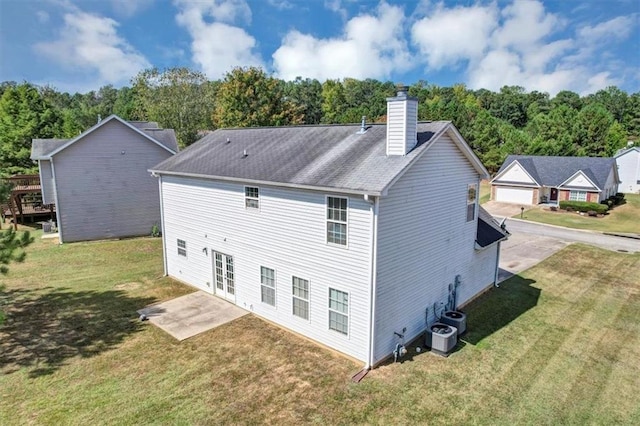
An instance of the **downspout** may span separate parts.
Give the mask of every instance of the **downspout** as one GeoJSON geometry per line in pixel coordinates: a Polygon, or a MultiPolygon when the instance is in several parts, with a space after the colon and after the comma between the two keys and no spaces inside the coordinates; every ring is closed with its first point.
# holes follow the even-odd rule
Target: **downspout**
{"type": "Polygon", "coordinates": [[[371,271],[370,288],[371,292],[370,297],[370,302],[369,335],[369,350],[368,359],[364,369],[368,370],[373,367],[374,357],[375,312],[376,306],[376,294],[377,272],[377,246],[378,244],[377,237],[379,202],[379,197],[374,197],[372,210],[371,249],[371,271]]]}
{"type": "Polygon", "coordinates": [[[58,231],[58,236],[59,244],[63,244],[63,227],[61,221],[61,207],[59,203],[58,194],[57,182],[54,164],[54,160],[53,156],[48,160],[50,161],[52,177],[54,190],[54,197],[56,209],[56,219],[58,231]]]}
{"type": "Polygon", "coordinates": [[[499,270],[500,252],[500,248],[501,242],[497,242],[497,249],[496,262],[494,280],[494,285],[497,289],[498,288],[500,287],[498,282],[499,270]]]}
{"type": "MultiPolygon", "coordinates": [[[[167,258],[166,243],[165,238],[166,238],[164,222],[164,211],[163,202],[162,179],[162,175],[155,175],[158,177],[159,187],[160,214],[160,224],[162,236],[163,260],[163,270],[164,276],[168,276],[167,265],[167,258]]],[[[151,174],[154,175],[154,173],[151,174]]]]}

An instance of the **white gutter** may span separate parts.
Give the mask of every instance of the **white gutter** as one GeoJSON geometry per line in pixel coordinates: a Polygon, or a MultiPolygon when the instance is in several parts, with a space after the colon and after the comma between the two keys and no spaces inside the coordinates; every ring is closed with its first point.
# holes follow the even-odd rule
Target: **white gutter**
{"type": "Polygon", "coordinates": [[[498,282],[499,270],[500,252],[500,248],[501,242],[497,242],[497,249],[496,262],[494,278],[494,286],[498,288],[500,287],[498,282]]]}
{"type": "Polygon", "coordinates": [[[166,238],[164,222],[164,210],[163,201],[162,180],[162,176],[153,175],[158,177],[159,185],[160,214],[160,225],[162,236],[161,234],[162,239],[163,259],[163,272],[164,276],[168,276],[167,263],[167,256],[166,243],[165,238],[166,238]]]}
{"type": "Polygon", "coordinates": [[[55,171],[54,162],[54,158],[50,157],[49,161],[50,161],[52,176],[54,192],[55,207],[56,213],[56,219],[58,231],[58,236],[59,244],[63,244],[63,228],[61,222],[61,207],[59,203],[58,194],[57,181],[55,171]]]}
{"type": "Polygon", "coordinates": [[[268,181],[252,179],[246,179],[234,177],[218,176],[194,173],[177,172],[148,169],[148,172],[154,175],[164,175],[211,180],[215,180],[253,185],[256,186],[262,186],[281,187],[333,193],[344,194],[377,196],[381,195],[381,191],[372,189],[361,190],[345,188],[318,186],[282,182],[268,181]]]}
{"type": "Polygon", "coordinates": [[[371,245],[371,270],[370,285],[371,289],[370,298],[370,309],[369,328],[368,357],[367,362],[364,368],[368,370],[372,368],[374,359],[374,345],[375,323],[376,292],[377,274],[377,237],[379,202],[379,197],[374,197],[372,211],[372,219],[371,236],[372,240],[371,245]]]}

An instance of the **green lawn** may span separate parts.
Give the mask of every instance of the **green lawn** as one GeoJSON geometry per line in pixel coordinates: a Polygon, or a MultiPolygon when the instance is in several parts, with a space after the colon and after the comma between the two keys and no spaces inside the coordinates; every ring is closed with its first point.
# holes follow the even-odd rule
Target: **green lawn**
{"type": "Polygon", "coordinates": [[[480,198],[479,200],[480,204],[483,204],[489,201],[490,201],[491,191],[491,186],[489,180],[482,180],[480,184],[480,198]]]}
{"type": "Polygon", "coordinates": [[[349,381],[361,365],[250,315],[180,343],[148,323],[139,323],[135,310],[147,304],[186,293],[192,290],[161,276],[161,241],[144,238],[59,246],[38,239],[24,264],[12,265],[0,297],[8,318],[0,331],[0,425],[29,424],[355,424],[603,424],[640,424],[640,277],[640,255],[621,254],[578,245],[568,247],[536,267],[494,289],[468,307],[469,331],[456,351],[447,359],[411,348],[405,362],[384,365],[371,372],[359,385],[349,381]]]}
{"type": "MultiPolygon", "coordinates": [[[[554,212],[537,207],[524,212],[524,219],[532,221],[573,228],[607,232],[633,233],[640,234],[640,195],[634,194],[626,194],[626,203],[622,205],[617,206],[603,217],[593,218],[595,217],[582,216],[574,212],[570,212],[560,211],[554,212]]],[[[520,218],[519,214],[513,217],[520,218]]]]}

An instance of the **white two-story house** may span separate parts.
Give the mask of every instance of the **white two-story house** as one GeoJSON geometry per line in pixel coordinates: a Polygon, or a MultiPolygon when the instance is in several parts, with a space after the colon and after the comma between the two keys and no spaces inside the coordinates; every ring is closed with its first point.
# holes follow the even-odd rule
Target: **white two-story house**
{"type": "Polygon", "coordinates": [[[391,355],[398,338],[394,333],[404,333],[406,341],[420,335],[435,319],[433,306],[448,302],[450,284],[458,278],[457,306],[465,303],[496,282],[500,242],[507,235],[478,204],[479,179],[489,177],[486,170],[451,122],[417,122],[417,101],[402,90],[388,101],[388,124],[277,127],[216,130],[187,149],[150,169],[160,182],[165,273],[198,289],[217,295],[253,313],[361,361],[369,368],[391,355]]]}

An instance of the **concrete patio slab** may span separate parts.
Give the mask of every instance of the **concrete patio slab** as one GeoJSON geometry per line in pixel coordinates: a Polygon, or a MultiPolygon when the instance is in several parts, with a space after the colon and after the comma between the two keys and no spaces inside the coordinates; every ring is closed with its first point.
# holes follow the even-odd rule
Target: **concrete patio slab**
{"type": "Polygon", "coordinates": [[[150,322],[165,331],[178,340],[183,340],[209,330],[250,313],[243,309],[224,300],[201,291],[193,293],[164,302],[152,305],[139,310],[138,313],[146,315],[150,322]]]}

